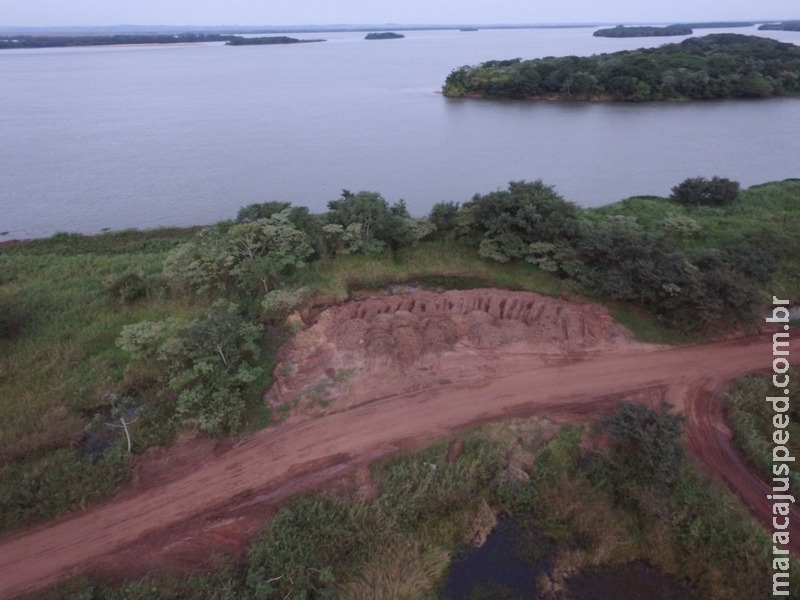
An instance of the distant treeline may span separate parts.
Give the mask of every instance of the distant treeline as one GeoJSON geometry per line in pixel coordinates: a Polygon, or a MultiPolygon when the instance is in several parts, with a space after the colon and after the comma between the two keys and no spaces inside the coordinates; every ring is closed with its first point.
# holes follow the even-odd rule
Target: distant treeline
{"type": "Polygon", "coordinates": [[[639,37],[673,36],[690,35],[694,32],[691,27],[683,25],[669,25],[664,27],[648,26],[627,26],[619,25],[613,28],[600,29],[594,32],[592,36],[599,37],[609,37],[616,38],[639,37]]]}
{"type": "Polygon", "coordinates": [[[772,30],[795,31],[800,31],[800,21],[784,21],[786,22],[765,24],[762,25],[757,29],[762,30],[772,30]]]}
{"type": "Polygon", "coordinates": [[[695,29],[725,28],[738,28],[755,26],[755,22],[697,22],[695,23],[685,23],[681,25],[695,29]]]}
{"type": "Polygon", "coordinates": [[[189,33],[181,34],[118,35],[64,36],[19,36],[0,38],[0,49],[23,48],[39,48],[62,47],[151,44],[198,43],[205,42],[225,42],[229,45],[250,45],[283,44],[323,41],[325,40],[301,40],[284,36],[249,38],[233,35],[189,33]]]}
{"type": "Polygon", "coordinates": [[[637,102],[667,100],[746,98],[800,95],[800,47],[767,38],[734,34],[714,34],[658,47],[582,57],[572,56],[525,60],[520,59],[488,61],[477,66],[465,66],[452,70],[441,91],[449,97],[623,101],[637,102]]]}

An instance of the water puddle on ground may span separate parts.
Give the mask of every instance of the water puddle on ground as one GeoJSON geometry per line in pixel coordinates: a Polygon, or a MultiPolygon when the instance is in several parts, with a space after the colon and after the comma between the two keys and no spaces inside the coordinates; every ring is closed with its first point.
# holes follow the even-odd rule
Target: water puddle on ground
{"type": "MultiPolygon", "coordinates": [[[[501,519],[482,547],[466,551],[462,557],[454,561],[441,596],[442,600],[543,600],[547,597],[537,591],[537,580],[547,574],[552,566],[556,548],[548,541],[527,521],[511,519],[501,519]]],[[[633,563],[619,567],[587,571],[570,579],[567,584],[567,598],[573,600],[697,600],[698,596],[666,575],[643,563],[633,563]]]]}

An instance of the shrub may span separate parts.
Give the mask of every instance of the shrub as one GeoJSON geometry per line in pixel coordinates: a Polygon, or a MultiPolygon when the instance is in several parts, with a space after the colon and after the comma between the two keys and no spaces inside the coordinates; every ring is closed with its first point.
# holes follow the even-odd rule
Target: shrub
{"type": "Polygon", "coordinates": [[[710,180],[702,177],[688,178],[672,189],[671,200],[679,204],[690,206],[702,205],[713,206],[724,206],[732,203],[739,195],[740,187],[738,182],[715,176],[710,180]]]}

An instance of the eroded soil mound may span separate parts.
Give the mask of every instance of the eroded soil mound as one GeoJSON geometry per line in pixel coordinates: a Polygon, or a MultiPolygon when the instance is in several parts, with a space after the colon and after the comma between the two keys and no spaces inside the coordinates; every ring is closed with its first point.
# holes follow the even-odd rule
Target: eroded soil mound
{"type": "Polygon", "coordinates": [[[522,355],[534,367],[558,355],[575,357],[587,352],[606,350],[629,344],[627,334],[612,319],[606,308],[592,304],[576,304],[527,292],[513,292],[495,289],[437,292],[421,291],[348,302],[328,309],[318,315],[310,327],[299,333],[280,351],[274,386],[266,398],[270,406],[284,414],[320,413],[332,406],[341,409],[364,401],[491,373],[500,363],[517,366],[522,355]]]}

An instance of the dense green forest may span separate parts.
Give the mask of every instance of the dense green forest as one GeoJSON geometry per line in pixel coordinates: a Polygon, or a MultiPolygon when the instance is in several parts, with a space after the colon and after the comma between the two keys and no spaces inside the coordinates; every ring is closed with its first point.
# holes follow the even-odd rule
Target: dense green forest
{"type": "Polygon", "coordinates": [[[755,98],[800,95],[800,47],[765,38],[735,34],[714,34],[658,47],[582,57],[572,56],[526,60],[518,59],[489,61],[476,66],[463,66],[449,73],[442,90],[447,97],[534,99],[603,100],[638,102],[665,100],[755,98]]]}
{"type": "Polygon", "coordinates": [[[652,26],[627,26],[619,25],[613,28],[600,29],[594,32],[592,36],[599,37],[625,38],[630,37],[649,37],[672,36],[691,35],[693,32],[692,28],[688,26],[675,24],[662,27],[652,26]]]}

